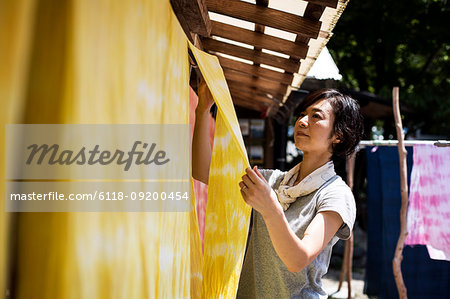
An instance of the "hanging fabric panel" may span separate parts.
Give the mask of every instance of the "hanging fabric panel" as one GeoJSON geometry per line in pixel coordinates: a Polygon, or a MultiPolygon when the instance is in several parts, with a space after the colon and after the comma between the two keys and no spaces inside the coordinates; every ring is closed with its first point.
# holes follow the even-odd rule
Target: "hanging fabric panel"
{"type": "MultiPolygon", "coordinates": [[[[16,280],[11,291],[16,298],[187,298],[235,297],[244,253],[250,214],[250,209],[241,198],[238,183],[245,169],[249,164],[226,82],[217,59],[192,47],[208,85],[219,108],[211,167],[205,231],[205,256],[203,260],[196,211],[179,213],[17,213],[15,236],[16,280]]],[[[1,8],[2,32],[2,39],[6,37],[0,56],[5,63],[1,73],[2,117],[3,131],[5,123],[53,124],[187,124],[189,113],[188,65],[186,39],[167,1],[141,1],[111,2],[104,0],[93,1],[46,0],[42,1],[2,1],[1,8]]],[[[1,217],[0,224],[0,263],[8,259],[6,251],[7,217],[1,217]]],[[[4,289],[6,269],[2,268],[0,279],[0,288],[4,289]]],[[[0,165],[4,171],[4,154],[0,165]]],[[[191,205],[195,205],[193,194],[191,205]]]]}
{"type": "Polygon", "coordinates": [[[414,145],[413,165],[411,176],[411,183],[409,199],[408,216],[407,222],[408,230],[408,234],[405,241],[405,245],[414,245],[419,244],[426,245],[431,258],[434,259],[450,261],[450,152],[450,148],[446,147],[441,148],[433,145],[414,145]]]}
{"type": "Polygon", "coordinates": [[[6,296],[11,293],[7,286],[7,280],[11,281],[11,277],[8,278],[8,273],[12,258],[12,247],[10,243],[11,215],[5,212],[5,132],[6,124],[22,123],[22,112],[24,101],[24,87],[26,83],[28,64],[32,39],[34,1],[0,1],[0,101],[1,105],[0,116],[0,202],[0,296],[6,296]]]}
{"type": "MultiPolygon", "coordinates": [[[[12,95],[24,93],[23,122],[30,124],[52,123],[57,124],[188,124],[188,65],[186,40],[168,1],[131,1],[46,0],[42,1],[6,1],[6,6],[19,7],[12,12],[20,12],[9,37],[22,39],[24,28],[32,21],[27,72],[11,90],[12,95]],[[22,7],[30,7],[28,16],[22,17],[27,11],[22,7]]],[[[201,251],[196,212],[160,213],[21,213],[17,215],[16,279],[13,292],[16,298],[188,298],[192,289],[199,289],[201,284],[201,251]]],[[[10,68],[14,70],[23,63],[27,60],[14,59],[10,68]]],[[[5,230],[2,216],[0,227],[2,236],[5,230]]],[[[2,260],[5,255],[0,251],[2,260]]]]}
{"type": "Polygon", "coordinates": [[[215,130],[214,142],[208,187],[208,196],[206,212],[204,250],[203,283],[203,298],[235,298],[247,239],[248,227],[251,208],[243,201],[238,184],[241,178],[249,164],[239,125],[223,72],[216,57],[203,52],[199,50],[190,43],[190,48],[194,55],[218,108],[215,130]]]}

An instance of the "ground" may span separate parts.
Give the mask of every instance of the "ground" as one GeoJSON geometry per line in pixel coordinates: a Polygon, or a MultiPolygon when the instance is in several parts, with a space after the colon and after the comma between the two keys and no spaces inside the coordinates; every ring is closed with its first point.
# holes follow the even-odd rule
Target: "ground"
{"type": "MultiPolygon", "coordinates": [[[[366,261],[367,241],[367,234],[356,223],[354,229],[354,249],[352,279],[351,285],[352,289],[352,299],[368,299],[369,297],[363,293],[364,287],[365,265],[366,261]]],[[[323,288],[330,298],[347,298],[348,294],[348,291],[346,279],[342,285],[341,290],[337,292],[339,282],[339,278],[342,264],[342,258],[344,250],[345,241],[340,240],[334,247],[329,269],[327,273],[322,280],[323,288]]]]}
{"type": "MultiPolygon", "coordinates": [[[[340,270],[333,269],[329,269],[328,273],[325,276],[322,280],[324,290],[329,296],[329,298],[347,298],[348,294],[347,282],[346,281],[342,284],[341,291],[337,292],[339,281],[340,270]]],[[[364,273],[353,272],[353,275],[351,284],[352,290],[352,298],[357,299],[365,299],[370,298],[363,293],[364,285],[364,273]]]]}

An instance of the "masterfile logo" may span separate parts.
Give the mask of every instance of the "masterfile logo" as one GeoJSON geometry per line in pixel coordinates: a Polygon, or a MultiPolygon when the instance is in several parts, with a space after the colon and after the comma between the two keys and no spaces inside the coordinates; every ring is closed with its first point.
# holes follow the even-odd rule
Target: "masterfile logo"
{"type": "Polygon", "coordinates": [[[45,125],[36,124],[31,125],[6,125],[6,179],[143,179],[190,179],[190,161],[189,157],[190,131],[189,125],[86,125],[79,124],[45,125]]]}
{"type": "Polygon", "coordinates": [[[32,144],[26,148],[30,150],[30,154],[26,162],[27,166],[34,162],[39,165],[46,162],[50,165],[58,164],[63,165],[71,165],[75,163],[78,165],[82,165],[86,164],[93,165],[97,163],[103,165],[107,165],[113,163],[120,165],[124,164],[124,170],[127,172],[133,163],[134,157],[136,155],[135,164],[138,165],[149,165],[153,163],[156,165],[163,165],[169,162],[171,160],[166,157],[166,151],[160,150],[154,154],[157,143],[152,143],[149,147],[147,142],[135,141],[131,150],[127,152],[117,149],[112,152],[108,150],[99,151],[100,146],[97,143],[92,150],[86,150],[86,147],[82,147],[79,151],[75,152],[72,150],[64,150],[60,151],[59,145],[55,144],[50,146],[47,144],[43,144],[39,146],[36,144],[32,144]],[[138,149],[141,144],[143,151],[139,151],[138,149]],[[143,157],[145,153],[145,159],[143,157]]]}
{"type": "Polygon", "coordinates": [[[23,124],[19,125],[7,125],[5,134],[6,176],[6,211],[13,212],[189,212],[192,208],[190,164],[190,125],[98,125],[64,124],[58,125],[23,124]]]}

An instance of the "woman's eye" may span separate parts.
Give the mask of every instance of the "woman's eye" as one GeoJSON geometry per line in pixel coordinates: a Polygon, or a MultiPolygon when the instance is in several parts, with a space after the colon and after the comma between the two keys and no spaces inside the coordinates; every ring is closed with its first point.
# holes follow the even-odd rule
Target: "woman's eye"
{"type": "Polygon", "coordinates": [[[320,115],[316,114],[313,114],[313,118],[320,118],[320,115]]]}

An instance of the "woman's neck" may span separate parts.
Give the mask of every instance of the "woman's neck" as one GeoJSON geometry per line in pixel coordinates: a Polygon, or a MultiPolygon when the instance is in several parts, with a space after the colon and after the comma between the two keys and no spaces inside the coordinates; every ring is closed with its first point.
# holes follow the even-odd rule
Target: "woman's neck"
{"type": "Polygon", "coordinates": [[[303,179],[314,171],[322,166],[331,160],[332,156],[330,153],[328,153],[321,155],[304,153],[303,158],[303,160],[300,168],[300,172],[295,183],[296,184],[297,184],[303,180],[303,179]]]}

